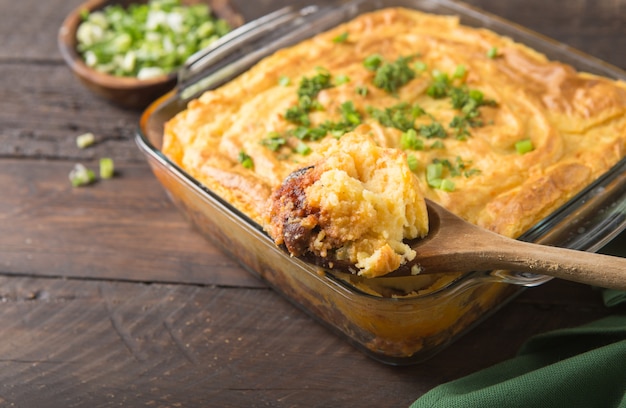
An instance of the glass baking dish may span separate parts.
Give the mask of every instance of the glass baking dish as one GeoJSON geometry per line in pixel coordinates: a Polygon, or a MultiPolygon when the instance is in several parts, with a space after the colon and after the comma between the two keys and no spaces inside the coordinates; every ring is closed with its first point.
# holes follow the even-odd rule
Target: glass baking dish
{"type": "MultiPolygon", "coordinates": [[[[354,278],[307,264],[279,249],[261,227],[200,183],[171,161],[160,151],[164,123],[186,107],[187,102],[206,90],[215,88],[245,71],[262,58],[278,50],[331,28],[362,13],[392,6],[402,6],[436,14],[458,15],[464,25],[487,28],[546,54],[548,58],[570,64],[579,70],[626,81],[625,72],[505,21],[460,3],[442,0],[363,0],[345,2],[331,7],[284,8],[238,28],[208,49],[192,57],[181,71],[176,89],[160,98],[147,108],[141,118],[136,140],[155,174],[179,209],[202,234],[296,305],[374,359],[392,365],[414,364],[430,357],[487,317],[525,288],[542,284],[552,278],[543,275],[523,274],[512,271],[476,271],[451,279],[437,288],[408,296],[381,296],[362,289],[354,278]]],[[[587,251],[596,251],[626,228],[626,159],[622,159],[618,164],[566,204],[522,235],[521,240],[587,251]]],[[[431,277],[398,278],[413,279],[420,286],[431,277]]]]}

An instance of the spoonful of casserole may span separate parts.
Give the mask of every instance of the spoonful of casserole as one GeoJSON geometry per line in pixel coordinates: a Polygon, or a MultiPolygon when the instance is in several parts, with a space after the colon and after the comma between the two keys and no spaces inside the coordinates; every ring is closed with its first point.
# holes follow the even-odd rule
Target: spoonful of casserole
{"type": "Polygon", "coordinates": [[[462,272],[503,269],[542,274],[607,288],[626,289],[626,259],[615,257],[529,243],[505,237],[469,223],[422,195],[417,178],[409,168],[405,155],[401,150],[378,147],[373,140],[346,133],[342,138],[324,152],[324,158],[312,165],[298,170],[289,175],[270,197],[265,228],[276,244],[283,247],[293,256],[323,267],[356,274],[367,278],[409,276],[418,274],[462,272]]]}

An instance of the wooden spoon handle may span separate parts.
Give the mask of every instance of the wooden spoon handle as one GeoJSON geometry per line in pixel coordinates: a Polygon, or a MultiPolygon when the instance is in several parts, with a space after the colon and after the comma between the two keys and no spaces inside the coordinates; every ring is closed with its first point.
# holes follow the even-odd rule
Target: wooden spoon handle
{"type": "Polygon", "coordinates": [[[507,270],[546,275],[596,286],[621,290],[626,290],[626,258],[617,257],[536,244],[520,241],[503,236],[464,221],[437,204],[427,201],[431,223],[431,230],[428,237],[417,242],[414,248],[417,254],[415,260],[404,268],[412,273],[433,273],[507,270]]]}
{"type": "Polygon", "coordinates": [[[563,279],[600,287],[626,290],[626,258],[605,255],[528,243],[512,240],[505,247],[501,247],[493,254],[498,258],[505,259],[498,268],[547,275],[563,279]]]}
{"type": "Polygon", "coordinates": [[[418,263],[423,267],[440,268],[443,262],[448,270],[467,271],[469,266],[475,270],[495,270],[499,269],[547,275],[563,279],[600,287],[622,290],[626,290],[626,258],[605,255],[568,249],[523,242],[508,238],[483,230],[478,237],[475,231],[472,237],[475,241],[473,245],[458,252],[446,254],[446,260],[434,256],[430,258],[427,253],[420,254],[418,263]]]}

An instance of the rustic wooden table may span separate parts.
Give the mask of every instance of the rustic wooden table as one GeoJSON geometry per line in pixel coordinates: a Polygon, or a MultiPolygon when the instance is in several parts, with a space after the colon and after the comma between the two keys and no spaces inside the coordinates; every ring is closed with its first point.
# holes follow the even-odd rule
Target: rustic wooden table
{"type": "MultiPolygon", "coordinates": [[[[213,406],[405,406],[436,385],[460,377],[513,356],[520,344],[536,333],[585,323],[610,313],[603,306],[598,292],[582,285],[556,280],[529,290],[436,357],[415,367],[388,367],[372,361],[280,297],[197,234],[176,211],[150,171],[133,140],[140,112],[121,110],[93,96],[73,78],[56,48],[56,35],[63,18],[81,0],[0,0],[0,249],[0,407],[90,407],[115,406],[186,407],[213,406]],[[66,175],[77,161],[93,167],[100,156],[114,157],[119,176],[86,188],[71,188],[66,175]],[[97,145],[83,151],[75,146],[75,136],[90,131],[99,137],[97,145]]],[[[619,0],[546,1],[542,0],[469,0],[471,4],[555,38],[625,69],[626,65],[626,2],[619,0]]],[[[280,6],[279,1],[236,2],[247,21],[280,6]]],[[[613,251],[623,251],[624,236],[613,242],[613,251]]]]}

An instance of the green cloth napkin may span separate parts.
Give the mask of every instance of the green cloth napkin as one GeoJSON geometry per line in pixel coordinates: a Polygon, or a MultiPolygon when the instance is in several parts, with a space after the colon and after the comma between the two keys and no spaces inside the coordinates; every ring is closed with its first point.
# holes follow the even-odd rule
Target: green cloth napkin
{"type": "MultiPolygon", "coordinates": [[[[575,328],[558,330],[535,336],[523,345],[516,357],[462,378],[436,387],[414,402],[410,408],[440,407],[451,408],[459,407],[468,408],[476,407],[483,408],[495,407],[500,408],[524,407],[573,408],[609,408],[613,407],[626,408],[626,313],[617,313],[592,323],[575,328]]],[[[626,301],[626,293],[617,291],[607,291],[602,293],[607,306],[626,301]]]]}
{"type": "Polygon", "coordinates": [[[621,303],[626,302],[626,292],[616,290],[612,289],[603,289],[602,293],[604,304],[609,307],[615,306],[621,303]]]}

